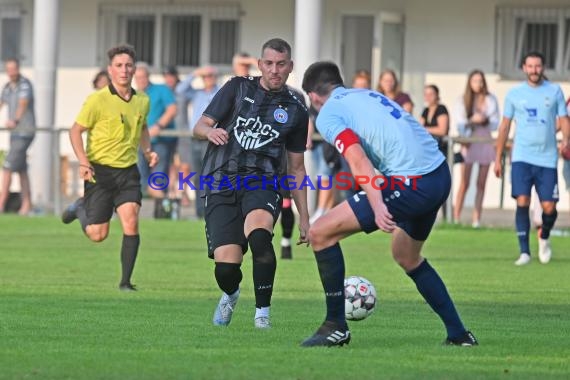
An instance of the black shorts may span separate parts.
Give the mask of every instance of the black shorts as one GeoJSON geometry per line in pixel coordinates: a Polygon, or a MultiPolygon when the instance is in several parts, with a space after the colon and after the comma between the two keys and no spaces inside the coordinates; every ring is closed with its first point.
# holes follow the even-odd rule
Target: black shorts
{"type": "Polygon", "coordinates": [[[142,197],[140,183],[140,175],[136,164],[126,168],[115,168],[96,164],[92,164],[95,172],[94,176],[95,183],[84,181],[84,201],[88,224],[100,224],[108,222],[111,218],[115,209],[125,203],[134,202],[140,205],[142,197]]]}
{"type": "Polygon", "coordinates": [[[219,247],[230,244],[236,244],[242,246],[242,253],[245,254],[248,248],[248,243],[244,233],[244,221],[248,213],[256,209],[261,209],[266,210],[271,213],[275,224],[280,214],[282,203],[282,196],[277,191],[260,189],[254,190],[239,189],[206,195],[205,204],[205,224],[206,236],[208,247],[208,257],[214,259],[214,250],[219,247]]]}

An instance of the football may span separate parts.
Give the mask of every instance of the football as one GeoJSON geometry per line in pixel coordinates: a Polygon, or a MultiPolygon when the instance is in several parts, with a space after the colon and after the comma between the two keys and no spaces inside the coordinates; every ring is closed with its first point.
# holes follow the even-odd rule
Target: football
{"type": "Polygon", "coordinates": [[[345,315],[347,320],[358,321],[365,319],[374,312],[376,303],[377,296],[376,289],[369,280],[359,276],[352,276],[344,280],[345,304],[345,315]]]}

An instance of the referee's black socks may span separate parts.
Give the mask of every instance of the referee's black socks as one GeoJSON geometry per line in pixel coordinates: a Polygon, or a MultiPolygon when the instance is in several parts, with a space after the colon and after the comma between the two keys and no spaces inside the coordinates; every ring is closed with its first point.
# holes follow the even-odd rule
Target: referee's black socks
{"type": "Polygon", "coordinates": [[[122,277],[120,285],[125,285],[130,284],[131,277],[134,267],[138,252],[140,241],[140,235],[138,234],[136,235],[123,235],[121,254],[122,273],[122,277]]]}
{"type": "Polygon", "coordinates": [[[272,234],[267,230],[259,228],[251,232],[248,237],[248,241],[252,252],[253,260],[253,278],[256,303],[256,308],[269,307],[271,299],[276,269],[276,258],[272,242],[272,234]]]}

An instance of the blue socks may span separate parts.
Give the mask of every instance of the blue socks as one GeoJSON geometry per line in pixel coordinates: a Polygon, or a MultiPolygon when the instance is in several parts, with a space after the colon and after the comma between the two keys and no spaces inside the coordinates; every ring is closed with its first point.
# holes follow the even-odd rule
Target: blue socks
{"type": "Polygon", "coordinates": [[[542,213],[542,219],[541,234],[540,238],[543,239],[548,239],[550,234],[550,232],[553,227],[558,215],[556,208],[552,214],[548,214],[542,213]]]}
{"type": "Polygon", "coordinates": [[[447,330],[448,338],[453,339],[461,337],[466,331],[463,325],[452,301],[443,282],[433,267],[425,259],[418,267],[406,274],[415,282],[417,289],[431,307],[439,316],[442,320],[447,330]]]}
{"type": "Polygon", "coordinates": [[[339,244],[337,244],[319,251],[315,251],[315,255],[322,284],[325,292],[327,311],[326,320],[335,322],[346,327],[345,312],[344,281],[345,273],[345,266],[342,251],[339,244]]]}
{"type": "Polygon", "coordinates": [[[519,241],[520,253],[526,253],[530,254],[529,241],[530,222],[529,211],[529,206],[525,207],[517,206],[516,211],[515,220],[517,235],[519,241]]]}

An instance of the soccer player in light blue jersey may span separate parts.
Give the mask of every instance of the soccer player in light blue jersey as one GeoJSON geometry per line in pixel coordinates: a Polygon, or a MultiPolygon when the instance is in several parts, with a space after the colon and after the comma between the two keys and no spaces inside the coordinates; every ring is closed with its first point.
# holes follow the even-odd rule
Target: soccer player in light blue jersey
{"type": "Polygon", "coordinates": [[[363,191],[335,207],[315,222],[309,230],[309,239],[312,244],[326,298],[327,314],[324,322],[317,332],[302,343],[303,347],[322,346],[340,346],[349,342],[351,338],[345,318],[344,283],[345,270],[343,254],[338,241],[359,231],[370,233],[379,229],[392,235],[392,253],[395,260],[415,283],[419,292],[442,320],[447,330],[446,344],[464,346],[476,346],[477,340],[464,326],[442,280],[432,266],[421,256],[420,251],[432,228],[439,209],[449,194],[451,181],[449,168],[435,140],[414,118],[397,104],[380,93],[366,89],[346,89],[337,66],[331,62],[318,62],[311,65],[304,74],[303,87],[315,108],[320,111],[316,121],[316,127],[326,141],[334,145],[347,161],[353,174],[363,191]],[[384,176],[385,181],[381,184],[375,181],[376,169],[384,176]]]}
{"type": "Polygon", "coordinates": [[[506,97],[503,117],[499,130],[494,171],[497,177],[503,177],[501,159],[513,119],[516,124],[512,157],[512,197],[516,199],[517,204],[515,221],[520,250],[520,255],[514,264],[519,266],[528,264],[531,260],[529,244],[530,223],[529,212],[531,189],[534,185],[542,206],[542,225],[539,231],[539,261],[544,264],[550,261],[552,254],[549,238],[550,232],[557,218],[556,202],[559,200],[557,174],[558,151],[556,137],[558,120],[563,136],[562,147],[568,145],[570,137],[570,127],[564,97],[560,86],[547,81],[544,76],[544,56],[536,51],[526,54],[522,62],[522,69],[527,77],[527,81],[510,90],[506,97]]]}

